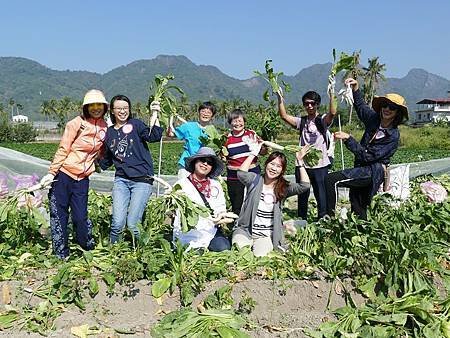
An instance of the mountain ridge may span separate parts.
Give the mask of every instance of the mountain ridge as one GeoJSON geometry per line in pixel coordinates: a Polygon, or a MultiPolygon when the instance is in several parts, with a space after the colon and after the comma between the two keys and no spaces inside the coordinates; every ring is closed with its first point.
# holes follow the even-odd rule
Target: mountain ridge
{"type": "MultiPolygon", "coordinates": [[[[214,65],[197,65],[184,55],[167,55],[161,54],[152,59],[140,59],[112,69],[104,74],[80,70],[54,70],[33,60],[21,57],[0,57],[0,100],[7,111],[10,98],[23,105],[23,112],[32,117],[38,117],[39,107],[44,100],[61,99],[64,95],[80,101],[88,89],[95,88],[102,89],[108,98],[121,92],[128,95],[132,101],[146,103],[149,93],[149,87],[154,75],[172,73],[175,77],[174,83],[185,91],[190,101],[245,99],[254,102],[262,102],[262,94],[266,87],[263,80],[256,77],[240,80],[226,74],[214,65]]],[[[412,68],[403,78],[389,78],[378,87],[377,94],[381,95],[390,92],[397,92],[404,96],[412,109],[421,98],[445,97],[450,89],[450,81],[441,76],[430,73],[420,68],[412,68]]],[[[315,90],[325,97],[327,84],[331,63],[312,65],[302,69],[294,75],[284,75],[283,79],[292,85],[292,92],[286,95],[287,102],[299,102],[302,94],[308,90],[315,90]]],[[[338,82],[337,89],[343,85],[338,82]]]]}

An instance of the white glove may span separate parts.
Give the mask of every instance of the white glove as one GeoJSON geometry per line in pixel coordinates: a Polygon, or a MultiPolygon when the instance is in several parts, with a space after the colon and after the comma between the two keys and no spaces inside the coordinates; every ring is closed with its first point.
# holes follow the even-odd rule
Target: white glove
{"type": "Polygon", "coordinates": [[[351,106],[354,102],[352,90],[350,83],[349,82],[346,86],[346,88],[341,89],[338,93],[338,94],[341,98],[341,102],[343,102],[345,101],[347,105],[351,106]]]}
{"type": "Polygon", "coordinates": [[[160,103],[159,101],[153,101],[152,103],[151,101],[150,107],[151,113],[152,113],[150,121],[150,126],[153,126],[157,120],[158,118],[158,114],[161,112],[160,103]]]}
{"type": "Polygon", "coordinates": [[[160,103],[159,101],[152,101],[150,105],[150,111],[153,113],[160,113],[161,110],[160,103]]]}
{"type": "Polygon", "coordinates": [[[284,102],[284,96],[283,91],[281,87],[279,87],[279,89],[277,93],[279,96],[282,102],[283,100],[284,102]]]}
{"type": "Polygon", "coordinates": [[[327,92],[329,97],[333,97],[331,96],[334,95],[335,91],[335,88],[336,80],[334,75],[330,74],[328,78],[328,83],[327,92]]]}
{"type": "Polygon", "coordinates": [[[235,214],[232,212],[223,212],[213,217],[210,217],[210,220],[214,222],[216,225],[221,224],[225,224],[234,222],[238,217],[239,219],[239,215],[235,214]]]}
{"type": "Polygon", "coordinates": [[[258,156],[260,151],[263,144],[262,142],[258,142],[257,138],[251,135],[250,136],[246,136],[242,137],[242,141],[246,144],[248,145],[249,149],[251,154],[255,156],[255,157],[258,156]]]}
{"type": "Polygon", "coordinates": [[[51,184],[54,180],[54,175],[53,175],[49,173],[42,177],[42,179],[40,181],[40,185],[41,185],[43,189],[50,187],[51,184]]]}

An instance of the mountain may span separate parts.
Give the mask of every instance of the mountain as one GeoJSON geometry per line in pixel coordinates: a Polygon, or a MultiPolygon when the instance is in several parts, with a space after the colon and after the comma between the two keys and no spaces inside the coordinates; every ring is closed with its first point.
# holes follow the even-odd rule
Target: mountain
{"type": "MultiPolygon", "coordinates": [[[[197,65],[184,56],[160,55],[153,59],[135,61],[125,66],[118,67],[104,74],[85,71],[61,71],[53,70],[29,59],[16,57],[0,57],[0,100],[7,111],[10,97],[24,106],[23,112],[36,120],[40,105],[44,100],[57,99],[67,96],[80,101],[89,88],[101,88],[108,97],[121,93],[128,95],[132,101],[146,103],[149,93],[149,86],[155,74],[173,73],[175,77],[174,83],[185,91],[191,102],[214,99],[225,100],[242,98],[254,102],[261,102],[265,85],[263,80],[255,77],[244,80],[238,80],[223,73],[216,67],[209,65],[197,65]]],[[[378,94],[389,92],[397,92],[405,96],[410,107],[414,109],[416,102],[424,98],[447,96],[447,92],[450,88],[450,81],[421,69],[412,69],[404,78],[390,78],[378,88],[378,94]]],[[[292,85],[292,92],[286,95],[287,102],[299,102],[303,93],[308,90],[316,90],[325,98],[328,75],[331,67],[331,63],[313,65],[303,69],[294,76],[284,76],[283,79],[292,85]]]]}

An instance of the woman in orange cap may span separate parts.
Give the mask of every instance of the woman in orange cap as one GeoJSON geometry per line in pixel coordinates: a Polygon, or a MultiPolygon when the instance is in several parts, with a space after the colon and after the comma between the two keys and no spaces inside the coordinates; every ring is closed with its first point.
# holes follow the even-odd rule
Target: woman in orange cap
{"type": "Polygon", "coordinates": [[[92,236],[92,224],[88,218],[87,205],[88,201],[89,177],[95,170],[94,161],[101,150],[106,133],[107,125],[103,117],[108,109],[108,104],[103,93],[99,90],[91,89],[84,95],[82,114],[76,117],[67,123],[60,143],[48,172],[40,181],[43,186],[51,185],[49,196],[50,222],[53,248],[54,253],[61,259],[66,259],[69,255],[68,232],[67,226],[70,208],[76,234],[75,238],[77,243],[85,250],[94,249],[94,242],[92,236]]]}
{"type": "Polygon", "coordinates": [[[334,133],[334,139],[343,140],[346,146],[355,156],[355,168],[347,169],[329,174],[326,181],[327,199],[327,212],[330,216],[334,214],[338,186],[350,188],[349,196],[352,210],[362,219],[367,219],[367,209],[373,197],[378,190],[385,177],[386,167],[390,164],[390,159],[398,148],[400,136],[398,125],[408,119],[408,109],[404,98],[397,94],[388,94],[373,99],[371,108],[364,102],[362,94],[358,87],[358,83],[355,79],[347,78],[344,83],[352,86],[354,101],[354,106],[360,120],[364,123],[365,129],[362,139],[359,143],[349,134],[341,131],[334,133]]]}

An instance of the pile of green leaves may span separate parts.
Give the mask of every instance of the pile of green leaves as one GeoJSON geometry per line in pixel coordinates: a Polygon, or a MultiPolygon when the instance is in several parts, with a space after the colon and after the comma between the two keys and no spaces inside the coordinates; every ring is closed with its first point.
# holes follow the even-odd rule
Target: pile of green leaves
{"type": "MultiPolygon", "coordinates": [[[[272,94],[279,93],[281,96],[281,85],[278,83],[279,79],[283,74],[283,72],[274,72],[273,68],[271,64],[272,60],[268,59],[265,63],[265,73],[262,73],[257,70],[254,71],[254,75],[255,74],[263,79],[268,83],[270,87],[263,92],[263,99],[268,102],[270,99],[269,90],[272,94]]],[[[285,93],[291,91],[291,86],[281,79],[281,83],[284,88],[285,93]]]]}
{"type": "MultiPolygon", "coordinates": [[[[198,222],[199,216],[204,217],[209,217],[210,213],[208,208],[194,202],[183,192],[182,188],[179,184],[175,184],[171,192],[151,200],[152,210],[152,214],[162,215],[172,217],[177,211],[180,218],[182,231],[186,232],[196,226],[198,222]]],[[[159,221],[163,219],[158,217],[159,221]]]]}
{"type": "Polygon", "coordinates": [[[246,320],[240,316],[237,312],[232,309],[233,304],[233,300],[231,296],[231,286],[227,285],[218,289],[212,294],[207,296],[199,306],[197,311],[189,308],[184,308],[180,310],[172,312],[164,316],[162,320],[153,328],[151,332],[152,336],[156,338],[169,337],[225,337],[248,338],[248,335],[239,330],[246,324],[246,320]]]}
{"type": "MultiPolygon", "coordinates": [[[[441,299],[435,283],[436,278],[441,280],[448,293],[450,289],[450,279],[448,250],[450,241],[450,201],[436,204],[429,203],[419,189],[418,184],[430,177],[423,177],[413,182],[412,194],[409,200],[403,203],[397,208],[392,207],[392,200],[384,194],[376,197],[370,210],[367,221],[356,219],[352,214],[348,220],[336,220],[322,221],[315,231],[316,240],[322,244],[309,253],[313,262],[335,279],[351,275],[356,282],[359,289],[368,299],[367,304],[359,308],[350,301],[348,306],[336,311],[338,322],[330,322],[322,325],[317,332],[309,332],[312,337],[343,337],[347,336],[386,337],[410,336],[417,337],[438,337],[445,336],[449,320],[449,298],[441,299]]],[[[441,180],[446,181],[445,175],[441,180]]]]}
{"type": "Polygon", "coordinates": [[[241,327],[245,324],[245,321],[231,310],[205,310],[201,312],[187,308],[172,312],[167,315],[152,329],[151,333],[152,337],[159,338],[196,337],[225,337],[248,338],[248,335],[240,331],[241,327]]]}
{"type": "Polygon", "coordinates": [[[23,190],[9,193],[5,198],[0,201],[0,243],[6,243],[13,248],[21,247],[30,242],[42,241],[42,236],[39,231],[42,226],[46,226],[46,220],[40,211],[29,203],[27,203],[23,206],[19,207],[19,199],[22,197],[26,198],[31,195],[23,190]]]}
{"type": "Polygon", "coordinates": [[[425,292],[421,291],[408,293],[398,298],[376,298],[359,308],[352,306],[346,306],[338,309],[334,312],[338,320],[335,322],[327,322],[321,325],[317,331],[307,331],[308,335],[315,338],[344,337],[427,337],[431,338],[450,337],[450,299],[448,296],[444,301],[438,302],[434,300],[425,292]]]}

